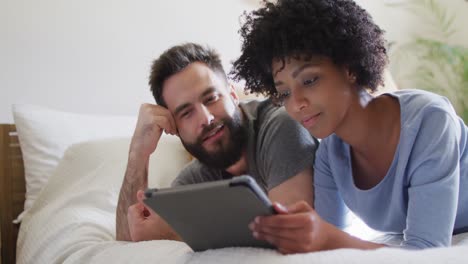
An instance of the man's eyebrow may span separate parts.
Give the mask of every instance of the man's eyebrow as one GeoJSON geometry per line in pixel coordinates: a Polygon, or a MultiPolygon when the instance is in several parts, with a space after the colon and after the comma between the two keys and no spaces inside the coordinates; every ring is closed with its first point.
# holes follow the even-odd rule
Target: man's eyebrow
{"type": "MultiPolygon", "coordinates": [[[[187,108],[191,106],[191,104],[189,103],[185,103],[177,107],[176,108],[174,112],[174,116],[176,116],[182,111],[187,108]]],[[[200,99],[201,99],[207,95],[215,91],[216,90],[215,87],[211,86],[210,86],[200,95],[200,99]]]]}
{"type": "Polygon", "coordinates": [[[209,86],[200,96],[200,98],[202,98],[209,94],[214,92],[216,90],[215,87],[211,86],[209,86]]]}
{"type": "Polygon", "coordinates": [[[187,108],[192,104],[189,103],[185,103],[181,105],[176,108],[174,112],[174,116],[176,116],[182,111],[187,108]]]}

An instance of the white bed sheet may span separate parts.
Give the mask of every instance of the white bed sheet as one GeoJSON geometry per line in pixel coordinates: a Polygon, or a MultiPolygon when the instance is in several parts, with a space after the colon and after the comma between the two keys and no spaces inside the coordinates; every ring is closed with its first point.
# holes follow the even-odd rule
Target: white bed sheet
{"type": "MultiPolygon", "coordinates": [[[[119,191],[125,169],[128,139],[124,139],[117,145],[115,141],[86,143],[73,146],[67,151],[63,159],[31,209],[25,216],[22,223],[18,240],[17,263],[114,263],[230,263],[350,263],[468,263],[468,234],[456,235],[453,242],[455,246],[448,248],[431,249],[419,251],[410,251],[394,248],[387,248],[371,251],[344,249],[322,252],[284,256],[272,250],[249,248],[228,248],[195,253],[184,243],[172,241],[154,241],[134,243],[120,242],[115,241],[115,210],[119,191]]],[[[167,185],[168,177],[149,180],[152,186],[167,185]]]]}

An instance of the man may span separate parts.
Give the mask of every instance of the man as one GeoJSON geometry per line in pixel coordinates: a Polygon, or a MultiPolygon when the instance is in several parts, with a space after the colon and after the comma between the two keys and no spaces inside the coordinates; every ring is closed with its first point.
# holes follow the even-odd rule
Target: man
{"type": "Polygon", "coordinates": [[[185,147],[196,159],[184,168],[173,182],[172,186],[225,179],[246,174],[251,175],[264,190],[272,201],[288,205],[301,199],[313,205],[312,167],[317,143],[303,127],[289,117],[283,108],[275,107],[269,100],[240,103],[234,88],[230,86],[218,55],[213,50],[191,43],[173,47],[162,54],[153,64],[150,79],[151,90],[158,105],[143,104],[140,109],[137,125],[131,142],[128,163],[118,202],[116,225],[117,240],[129,240],[136,241],[160,239],[182,240],[156,212],[146,209],[142,202],[144,195],[143,190],[147,188],[148,164],[150,155],[154,152],[163,131],[170,134],[177,134],[185,147]]]}

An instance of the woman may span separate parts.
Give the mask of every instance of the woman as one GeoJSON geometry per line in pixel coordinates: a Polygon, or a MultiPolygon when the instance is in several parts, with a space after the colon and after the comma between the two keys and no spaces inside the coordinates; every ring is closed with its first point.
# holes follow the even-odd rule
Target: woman
{"type": "Polygon", "coordinates": [[[250,226],[255,237],[271,242],[283,253],[306,252],[339,248],[373,249],[385,246],[350,236],[339,228],[346,226],[346,213],[348,208],[374,229],[386,232],[403,234],[404,240],[401,246],[407,248],[424,248],[450,245],[452,234],[465,231],[468,226],[468,130],[447,99],[432,93],[415,90],[404,90],[375,97],[370,94],[382,83],[387,57],[383,32],[372,20],[368,13],[351,0],[279,0],[277,4],[265,3],[265,7],[246,15],[246,20],[240,31],[243,39],[242,54],[235,62],[231,74],[236,80],[244,79],[250,92],[265,93],[284,106],[290,115],[300,122],[315,136],[323,139],[317,152],[314,169],[315,210],[303,203],[298,203],[286,208],[276,204],[276,210],[281,214],[270,217],[258,217],[250,226]]]}

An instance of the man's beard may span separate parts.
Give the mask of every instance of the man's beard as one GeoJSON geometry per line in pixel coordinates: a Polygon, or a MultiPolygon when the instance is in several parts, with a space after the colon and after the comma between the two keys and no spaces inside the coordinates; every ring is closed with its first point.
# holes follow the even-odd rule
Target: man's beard
{"type": "Polygon", "coordinates": [[[195,143],[189,143],[181,140],[186,150],[190,153],[202,163],[209,167],[217,169],[226,169],[240,160],[242,153],[247,142],[247,128],[242,124],[241,111],[237,108],[232,118],[225,118],[204,128],[201,134],[197,139],[195,143]],[[229,140],[225,146],[221,140],[215,143],[218,148],[218,150],[211,152],[206,151],[202,144],[203,144],[203,138],[215,128],[221,124],[224,125],[225,132],[229,132],[229,140]]]}

